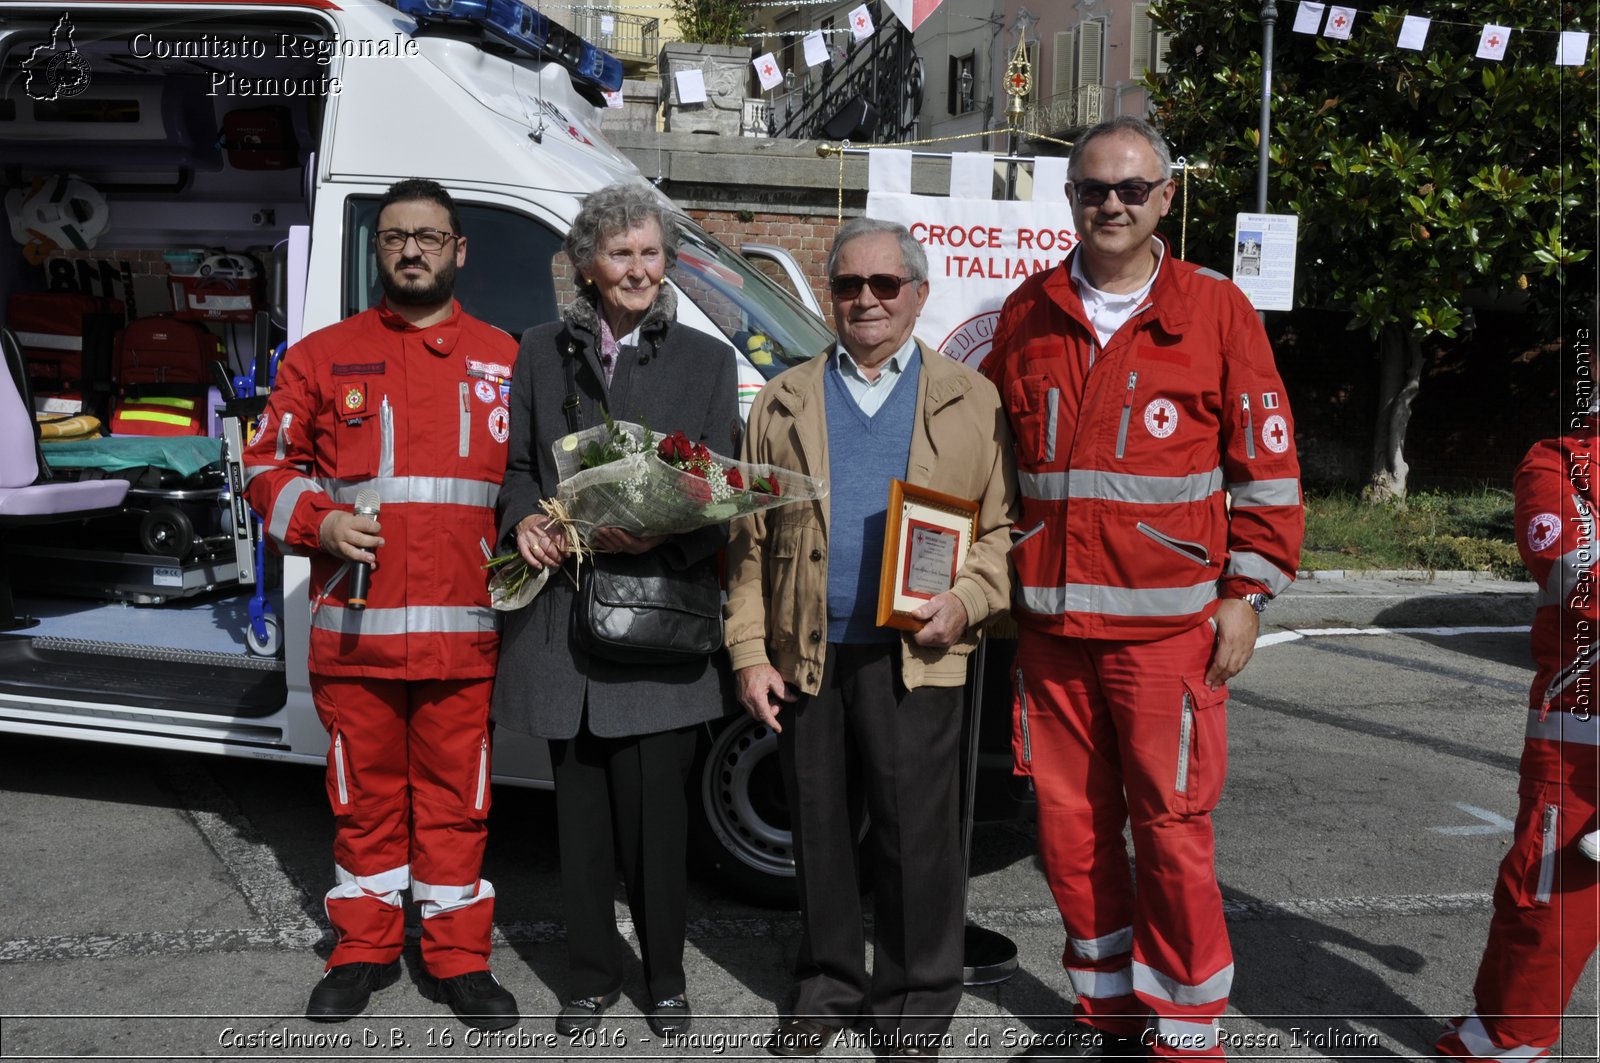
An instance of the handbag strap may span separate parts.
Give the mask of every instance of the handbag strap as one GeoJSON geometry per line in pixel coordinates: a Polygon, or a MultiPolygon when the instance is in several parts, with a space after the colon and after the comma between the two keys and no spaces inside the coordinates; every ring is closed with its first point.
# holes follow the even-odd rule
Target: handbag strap
{"type": "Polygon", "coordinates": [[[576,345],[572,343],[564,344],[566,352],[563,363],[567,386],[567,394],[562,404],[562,409],[565,415],[569,432],[576,433],[579,429],[579,423],[581,408],[581,401],[576,382],[576,345]]]}

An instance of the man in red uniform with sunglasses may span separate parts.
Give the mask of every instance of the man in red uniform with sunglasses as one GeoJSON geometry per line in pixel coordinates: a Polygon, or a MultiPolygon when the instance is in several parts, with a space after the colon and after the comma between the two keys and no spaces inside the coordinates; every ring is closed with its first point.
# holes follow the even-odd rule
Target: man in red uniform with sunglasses
{"type": "Polygon", "coordinates": [[[1251,657],[1261,608],[1294,579],[1304,527],[1292,421],[1265,331],[1244,295],[1222,275],[1176,260],[1154,230],[1174,199],[1169,149],[1145,121],[1126,117],[1096,126],[1079,139],[1069,164],[1069,190],[1080,243],[1059,267],[1026,280],[1002,308],[992,351],[981,368],[1001,392],[1015,439],[1021,515],[1013,529],[1014,611],[1020,630],[1015,678],[1015,768],[1036,786],[1042,862],[1068,934],[1063,962],[1078,1000],[1075,1028],[1034,1055],[1222,1058],[1218,1020],[1226,1006],[1234,970],[1214,869],[1211,812],[1220,797],[1226,767],[1225,684],[1251,657]],[[1137,875],[1131,877],[1122,831],[1131,820],[1137,875]]]}

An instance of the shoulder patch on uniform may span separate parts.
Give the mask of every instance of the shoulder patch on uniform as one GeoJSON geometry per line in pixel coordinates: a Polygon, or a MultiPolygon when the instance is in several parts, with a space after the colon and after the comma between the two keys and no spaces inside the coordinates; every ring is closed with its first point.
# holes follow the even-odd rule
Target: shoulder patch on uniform
{"type": "Polygon", "coordinates": [[[1195,269],[1195,275],[1202,276],[1217,280],[1226,281],[1230,279],[1223,274],[1211,268],[1202,266],[1195,269]]]}
{"type": "Polygon", "coordinates": [[[1530,520],[1527,531],[1527,538],[1530,549],[1536,553],[1546,549],[1560,538],[1562,527],[1562,519],[1557,513],[1545,512],[1537,515],[1530,520]]]}

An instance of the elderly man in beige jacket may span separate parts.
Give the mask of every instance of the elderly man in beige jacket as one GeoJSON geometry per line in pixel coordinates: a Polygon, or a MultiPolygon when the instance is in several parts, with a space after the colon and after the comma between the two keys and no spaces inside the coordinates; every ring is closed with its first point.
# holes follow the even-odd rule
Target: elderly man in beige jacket
{"type": "Polygon", "coordinates": [[[742,457],[827,479],[829,496],[740,519],[732,530],[726,636],[741,705],[776,732],[791,817],[804,931],[796,963],[797,995],[792,1015],[780,1023],[766,1046],[775,1055],[815,1055],[835,1033],[864,1019],[883,1054],[908,1057],[938,1056],[962,991],[963,891],[958,792],[963,683],[980,626],[1008,606],[1007,560],[1016,484],[1006,419],[997,392],[982,376],[916,341],[912,331],[930,290],[922,246],[901,225],[860,217],[841,227],[829,257],[828,274],[839,344],[833,351],[785,372],[762,389],[750,417],[742,457]],[[911,633],[875,624],[889,491],[893,478],[977,503],[976,534],[952,585],[912,612],[921,629],[911,633]],[[876,930],[871,975],[866,966],[851,793],[865,796],[876,930]]]}

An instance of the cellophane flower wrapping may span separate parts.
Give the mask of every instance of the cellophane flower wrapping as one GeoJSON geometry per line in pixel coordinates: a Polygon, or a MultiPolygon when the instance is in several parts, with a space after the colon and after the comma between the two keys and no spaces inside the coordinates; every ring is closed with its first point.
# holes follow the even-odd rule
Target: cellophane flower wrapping
{"type": "Polygon", "coordinates": [[[744,463],[705,450],[704,476],[667,463],[655,452],[661,438],[637,423],[614,421],[558,438],[552,446],[560,482],[555,493],[586,542],[594,529],[613,526],[640,536],[679,534],[730,521],[741,515],[827,496],[827,482],[774,466],[744,463]],[[606,448],[607,455],[622,454],[594,467],[584,468],[584,454],[595,455],[594,448],[606,448]],[[735,484],[771,486],[775,490],[763,491],[735,484]]]}

